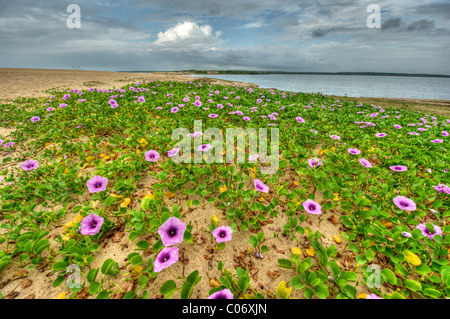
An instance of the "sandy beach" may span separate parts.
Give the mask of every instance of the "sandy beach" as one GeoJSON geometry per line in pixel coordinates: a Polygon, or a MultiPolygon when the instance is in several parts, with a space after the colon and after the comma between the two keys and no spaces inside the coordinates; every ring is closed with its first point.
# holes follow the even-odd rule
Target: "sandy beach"
{"type": "MultiPolygon", "coordinates": [[[[55,89],[59,90],[66,89],[86,89],[92,87],[100,89],[109,89],[121,87],[127,84],[135,83],[141,81],[189,81],[193,79],[179,72],[163,72],[141,73],[114,72],[102,71],[65,70],[55,69],[0,68],[0,102],[8,102],[20,97],[45,97],[50,94],[45,91],[55,89]]],[[[209,79],[204,79],[216,83],[228,81],[209,79]]],[[[257,87],[257,85],[246,83],[247,86],[257,87]]]]}
{"type": "MultiPolygon", "coordinates": [[[[193,79],[186,72],[163,72],[141,73],[72,70],[50,69],[3,68],[0,68],[0,103],[10,102],[17,98],[24,97],[45,97],[50,94],[45,91],[55,89],[86,89],[92,87],[103,89],[108,89],[121,87],[124,85],[141,81],[180,81],[185,82],[193,79]]],[[[394,107],[398,108],[405,107],[409,109],[439,115],[450,116],[450,101],[444,100],[388,98],[360,97],[358,100],[362,102],[387,107],[394,107]]],[[[203,79],[212,83],[232,84],[238,84],[250,87],[258,87],[258,84],[235,82],[208,78],[203,79]]],[[[340,95],[336,98],[342,98],[340,95]]]]}

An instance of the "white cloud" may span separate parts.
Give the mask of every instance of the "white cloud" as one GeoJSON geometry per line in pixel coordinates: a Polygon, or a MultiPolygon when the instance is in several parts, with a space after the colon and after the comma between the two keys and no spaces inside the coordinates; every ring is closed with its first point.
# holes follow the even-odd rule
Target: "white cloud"
{"type": "Polygon", "coordinates": [[[192,22],[185,21],[177,24],[176,26],[170,28],[164,32],[157,33],[157,38],[153,44],[169,46],[178,46],[193,45],[197,47],[201,46],[207,48],[216,45],[222,41],[220,40],[221,32],[220,31],[214,32],[212,27],[209,25],[202,25],[192,22]]]}

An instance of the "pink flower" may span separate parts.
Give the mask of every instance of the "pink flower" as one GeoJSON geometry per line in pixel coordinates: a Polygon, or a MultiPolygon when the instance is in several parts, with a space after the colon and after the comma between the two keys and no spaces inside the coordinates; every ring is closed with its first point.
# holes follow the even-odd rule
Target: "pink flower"
{"type": "Polygon", "coordinates": [[[362,158],[358,161],[360,162],[362,166],[370,168],[372,167],[372,164],[370,162],[363,158],[362,158]]]}
{"type": "Polygon", "coordinates": [[[321,205],[317,203],[310,199],[308,199],[302,204],[304,208],[308,213],[313,214],[321,214],[321,205]]]}
{"type": "Polygon", "coordinates": [[[269,187],[262,182],[262,181],[258,179],[254,179],[254,183],[255,189],[261,192],[268,193],[269,191],[269,187]]]}
{"type": "Polygon", "coordinates": [[[308,160],[309,166],[312,168],[316,167],[324,163],[319,159],[317,158],[313,158],[308,160]]]}
{"type": "Polygon", "coordinates": [[[175,148],[169,151],[168,152],[168,157],[172,157],[176,155],[181,149],[177,148],[175,148]]]}
{"type": "Polygon", "coordinates": [[[145,157],[147,161],[153,162],[157,162],[160,156],[160,154],[155,150],[150,150],[145,153],[145,157]]]}
{"type": "Polygon", "coordinates": [[[426,223],[422,223],[418,225],[417,224],[416,228],[422,231],[422,235],[425,236],[427,236],[431,241],[435,235],[442,235],[442,230],[439,226],[435,225],[432,225],[434,230],[434,232],[432,232],[426,227],[426,223]]]}
{"type": "Polygon", "coordinates": [[[305,120],[301,117],[295,117],[296,120],[300,123],[305,123],[305,120]]]}
{"type": "Polygon", "coordinates": [[[232,238],[232,228],[229,226],[220,226],[213,230],[212,233],[218,244],[219,243],[230,241],[232,238]]]}
{"type": "Polygon", "coordinates": [[[356,155],[361,153],[361,151],[355,148],[349,148],[348,151],[350,154],[356,155]]]}

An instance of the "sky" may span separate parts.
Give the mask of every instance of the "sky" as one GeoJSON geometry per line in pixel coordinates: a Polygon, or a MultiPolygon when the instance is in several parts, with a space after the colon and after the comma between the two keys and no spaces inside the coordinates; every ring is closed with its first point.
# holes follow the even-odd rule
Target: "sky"
{"type": "Polygon", "coordinates": [[[322,0],[318,1],[302,0],[157,0],[101,1],[53,0],[40,1],[30,0],[0,0],[0,67],[98,70],[103,71],[169,71],[195,69],[208,70],[258,70],[314,72],[380,72],[450,74],[450,1],[412,0],[322,0]],[[379,27],[369,27],[376,22],[376,11],[367,9],[373,3],[380,9],[379,27]],[[68,8],[72,3],[79,7],[79,21],[75,17],[76,11],[68,8]]]}

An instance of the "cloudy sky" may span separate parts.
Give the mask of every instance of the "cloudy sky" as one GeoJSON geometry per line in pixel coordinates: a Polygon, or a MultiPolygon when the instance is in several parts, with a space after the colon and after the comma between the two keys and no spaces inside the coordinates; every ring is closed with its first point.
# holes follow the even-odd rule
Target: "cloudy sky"
{"type": "Polygon", "coordinates": [[[285,0],[154,0],[102,1],[52,0],[41,1],[29,0],[0,0],[0,67],[43,68],[71,69],[74,65],[86,70],[99,70],[120,71],[143,70],[163,71],[193,69],[233,69],[332,72],[354,71],[450,74],[450,2],[438,0],[285,0]],[[366,12],[371,3],[380,7],[380,28],[369,28],[366,21],[374,11],[366,12]],[[67,8],[71,3],[80,7],[80,28],[69,28],[66,21],[75,22],[67,8]]]}

